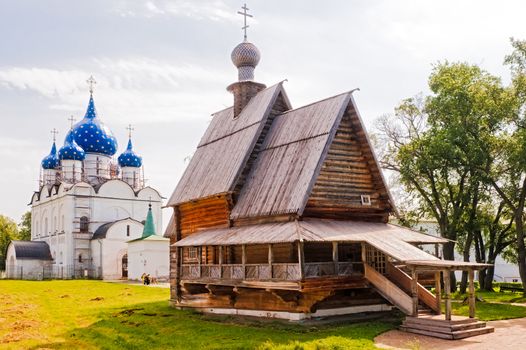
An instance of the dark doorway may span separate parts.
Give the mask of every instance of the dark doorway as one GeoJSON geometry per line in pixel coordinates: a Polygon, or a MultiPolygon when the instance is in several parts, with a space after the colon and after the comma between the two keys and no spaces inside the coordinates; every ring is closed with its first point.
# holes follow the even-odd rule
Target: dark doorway
{"type": "Polygon", "coordinates": [[[127,278],[128,276],[128,257],[126,253],[122,258],[122,278],[127,278]]]}

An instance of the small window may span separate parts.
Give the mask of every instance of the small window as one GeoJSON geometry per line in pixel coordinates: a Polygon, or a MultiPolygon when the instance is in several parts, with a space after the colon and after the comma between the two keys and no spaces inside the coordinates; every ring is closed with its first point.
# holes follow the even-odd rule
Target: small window
{"type": "Polygon", "coordinates": [[[78,258],[78,262],[81,263],[83,262],[82,254],[79,254],[78,258]]]}
{"type": "Polygon", "coordinates": [[[197,260],[198,254],[198,248],[196,247],[189,247],[188,250],[188,258],[191,260],[197,260]]]}
{"type": "Polygon", "coordinates": [[[128,236],[129,238],[130,234],[130,225],[127,225],[126,230],[126,236],[128,236]]]}
{"type": "Polygon", "coordinates": [[[361,201],[362,205],[366,206],[370,206],[371,204],[371,200],[369,195],[361,195],[361,201]]]}
{"type": "Polygon", "coordinates": [[[80,218],[80,232],[85,233],[87,233],[89,230],[89,221],[88,217],[84,216],[80,218]]]}

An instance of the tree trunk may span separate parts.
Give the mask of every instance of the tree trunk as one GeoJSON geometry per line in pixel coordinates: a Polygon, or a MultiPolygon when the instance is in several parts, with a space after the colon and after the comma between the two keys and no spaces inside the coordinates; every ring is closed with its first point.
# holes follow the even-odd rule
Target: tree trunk
{"type": "Polygon", "coordinates": [[[481,289],[486,290],[484,291],[489,291],[494,292],[493,288],[494,270],[494,266],[490,266],[492,267],[488,267],[485,271],[484,269],[485,273],[484,283],[482,284],[481,285],[481,289]]]}
{"type": "MultiPolygon", "coordinates": [[[[450,241],[446,243],[445,243],[443,247],[443,250],[444,260],[454,260],[454,250],[455,242],[450,242],[450,241]]],[[[455,293],[456,289],[456,277],[454,271],[450,271],[450,291],[455,293]]]]}
{"type": "MultiPolygon", "coordinates": [[[[470,261],[470,249],[472,244],[473,238],[473,233],[470,231],[467,236],[466,239],[463,251],[463,259],[466,263],[470,261]]],[[[467,286],[468,280],[468,272],[466,271],[462,271],[462,276],[460,286],[460,293],[462,294],[466,293],[467,286]]]]}
{"type": "Polygon", "coordinates": [[[526,250],[524,242],[524,237],[523,214],[522,216],[523,207],[519,205],[519,210],[517,210],[515,218],[516,229],[517,235],[517,240],[518,262],[519,272],[524,289],[524,293],[526,293],[526,250]]]}

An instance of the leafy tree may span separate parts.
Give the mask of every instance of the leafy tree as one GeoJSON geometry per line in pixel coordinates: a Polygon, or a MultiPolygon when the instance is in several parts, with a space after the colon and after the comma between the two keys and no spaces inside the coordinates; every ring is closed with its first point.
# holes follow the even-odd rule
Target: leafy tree
{"type": "Polygon", "coordinates": [[[23,240],[27,240],[27,241],[31,240],[31,211],[28,211],[22,215],[21,221],[18,226],[19,230],[18,239],[23,240]]]}
{"type": "MultiPolygon", "coordinates": [[[[460,241],[464,259],[469,262],[471,248],[477,232],[481,230],[478,215],[478,207],[485,198],[486,185],[484,169],[488,169],[493,161],[490,145],[494,134],[500,130],[503,120],[509,116],[511,95],[508,89],[504,88],[498,78],[493,76],[474,65],[444,62],[435,66],[429,80],[429,85],[432,95],[426,98],[418,97],[405,100],[396,108],[394,116],[382,118],[378,127],[386,145],[381,158],[384,168],[395,171],[405,189],[416,197],[424,214],[435,219],[442,237],[453,240],[444,245],[444,258],[454,260],[455,241],[460,241]]],[[[467,274],[462,284],[465,289],[467,278],[467,274]]],[[[453,273],[451,277],[455,282],[453,273]]]]}
{"type": "Polygon", "coordinates": [[[8,246],[12,239],[17,239],[18,235],[18,231],[17,224],[13,220],[6,216],[0,214],[0,269],[5,269],[5,263],[8,246]]]}

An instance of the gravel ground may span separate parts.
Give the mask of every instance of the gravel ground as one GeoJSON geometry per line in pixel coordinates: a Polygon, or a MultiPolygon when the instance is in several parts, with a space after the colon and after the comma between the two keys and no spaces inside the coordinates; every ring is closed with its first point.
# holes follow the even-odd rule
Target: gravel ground
{"type": "Polygon", "coordinates": [[[459,340],[444,340],[395,330],[384,333],[375,338],[375,345],[381,348],[388,349],[400,349],[443,350],[447,349],[462,350],[466,349],[487,350],[526,349],[526,318],[515,319],[498,321],[489,321],[488,325],[495,327],[495,332],[459,340]]]}

